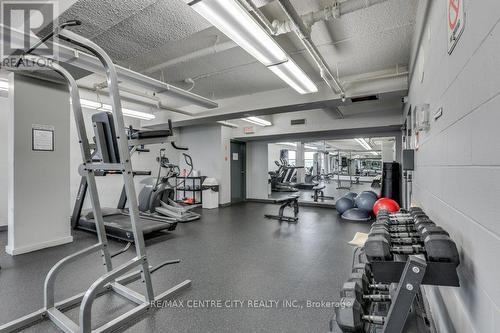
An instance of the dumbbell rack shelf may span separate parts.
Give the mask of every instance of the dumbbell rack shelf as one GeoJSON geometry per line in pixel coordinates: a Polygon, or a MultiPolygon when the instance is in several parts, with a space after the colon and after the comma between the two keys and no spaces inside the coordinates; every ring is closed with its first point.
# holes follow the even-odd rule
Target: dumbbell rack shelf
{"type": "MultiPolygon", "coordinates": [[[[445,262],[427,262],[426,272],[423,278],[422,285],[433,285],[459,287],[460,285],[459,278],[457,273],[456,264],[445,262]]],[[[395,261],[372,261],[371,264],[372,273],[375,280],[381,283],[395,283],[399,282],[402,274],[407,263],[405,257],[407,257],[402,255],[400,256],[395,256],[395,261]]]]}

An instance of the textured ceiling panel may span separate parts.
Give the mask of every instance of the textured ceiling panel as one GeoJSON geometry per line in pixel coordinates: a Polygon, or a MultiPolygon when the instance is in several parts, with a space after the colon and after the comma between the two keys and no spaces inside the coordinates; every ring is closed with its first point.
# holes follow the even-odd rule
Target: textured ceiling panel
{"type": "Polygon", "coordinates": [[[97,36],[127,18],[134,15],[138,12],[155,2],[156,0],[127,1],[119,0],[102,0],[98,1],[92,0],[79,0],[71,7],[60,16],[59,20],[64,21],[74,19],[82,20],[82,27],[72,28],[72,30],[86,37],[91,38],[97,36]]]}
{"type": "Polygon", "coordinates": [[[267,90],[272,90],[282,88],[286,86],[282,81],[260,63],[254,63],[254,64],[242,67],[237,71],[219,74],[209,79],[197,80],[195,87],[192,91],[214,99],[225,98],[235,96],[251,94],[267,90]]]}
{"type": "Polygon", "coordinates": [[[218,30],[213,27],[211,27],[196,33],[185,39],[169,42],[148,52],[145,52],[139,56],[127,59],[128,65],[135,70],[141,71],[165,62],[175,58],[181,57],[185,55],[196,51],[202,49],[215,46],[217,40],[217,44],[220,44],[230,40],[218,30]]]}
{"type": "Polygon", "coordinates": [[[105,34],[102,34],[94,40],[101,45],[111,44],[114,50],[119,49],[122,56],[116,60],[124,60],[128,58],[135,57],[143,53],[157,48],[169,42],[184,39],[199,31],[211,26],[206,21],[202,19],[190,8],[183,1],[169,1],[158,1],[140,11],[135,15],[124,20],[110,28],[105,34]]]}
{"type": "MultiPolygon", "coordinates": [[[[208,23],[182,0],[80,0],[62,15],[62,19],[81,19],[84,25],[75,30],[99,43],[120,65],[140,71],[214,45],[218,35],[220,44],[228,38],[208,23]]],[[[312,31],[312,38],[334,73],[338,70],[341,77],[377,71],[407,64],[409,60],[410,43],[414,30],[417,0],[389,0],[383,3],[343,15],[338,19],[314,24],[312,31]]],[[[222,52],[178,63],[162,70],[167,82],[186,87],[185,78],[203,77],[197,80],[194,91],[209,97],[212,93],[218,98],[254,93],[270,89],[285,87],[285,84],[240,48],[236,47],[222,52]]],[[[293,33],[276,37],[279,43],[315,81],[319,80],[318,70],[298,39],[293,33]]],[[[331,4],[331,0],[291,0],[300,14],[305,14],[331,4]]],[[[286,18],[276,1],[254,0],[270,20],[286,18]]],[[[150,75],[159,79],[160,71],[150,75]]]]}

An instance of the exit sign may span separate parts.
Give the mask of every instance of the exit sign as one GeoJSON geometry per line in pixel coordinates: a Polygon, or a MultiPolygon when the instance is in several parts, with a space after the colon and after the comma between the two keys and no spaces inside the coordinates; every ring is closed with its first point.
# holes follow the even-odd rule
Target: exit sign
{"type": "Polygon", "coordinates": [[[247,134],[254,134],[255,132],[255,128],[252,126],[247,126],[249,127],[244,127],[244,133],[247,134]]]}

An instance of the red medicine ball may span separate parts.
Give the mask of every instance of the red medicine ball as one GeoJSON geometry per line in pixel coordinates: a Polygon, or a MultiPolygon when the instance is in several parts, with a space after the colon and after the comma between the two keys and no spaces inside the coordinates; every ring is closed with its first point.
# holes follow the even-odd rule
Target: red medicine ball
{"type": "Polygon", "coordinates": [[[374,214],[377,215],[380,209],[381,210],[385,210],[389,212],[390,213],[395,213],[399,211],[400,207],[397,202],[391,199],[387,198],[381,198],[376,201],[374,205],[373,210],[374,214]]]}

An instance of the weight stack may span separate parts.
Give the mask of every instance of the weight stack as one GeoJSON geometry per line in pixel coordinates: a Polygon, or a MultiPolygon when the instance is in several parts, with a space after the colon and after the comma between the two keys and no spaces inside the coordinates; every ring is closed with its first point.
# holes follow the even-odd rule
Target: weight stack
{"type": "Polygon", "coordinates": [[[395,162],[384,162],[383,165],[382,179],[381,196],[382,197],[390,198],[401,204],[400,195],[400,185],[401,181],[400,172],[400,167],[399,163],[395,162]]]}

